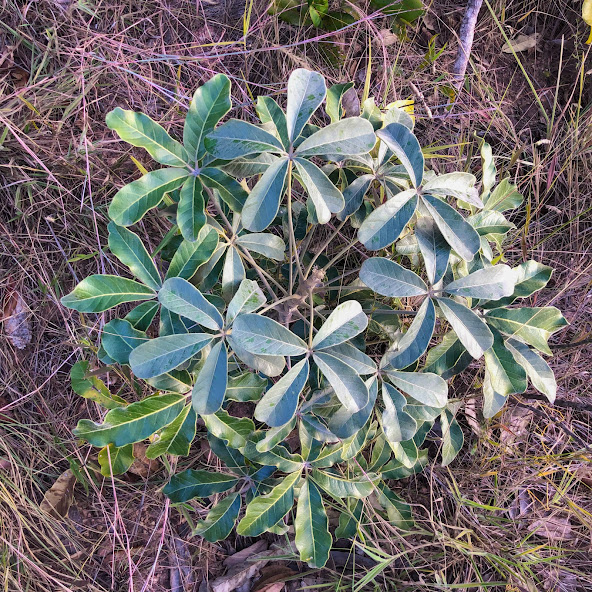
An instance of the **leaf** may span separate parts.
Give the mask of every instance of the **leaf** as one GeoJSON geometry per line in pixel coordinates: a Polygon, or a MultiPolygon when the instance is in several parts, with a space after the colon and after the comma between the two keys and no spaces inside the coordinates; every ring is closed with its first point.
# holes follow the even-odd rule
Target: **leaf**
{"type": "Polygon", "coordinates": [[[453,295],[481,299],[498,299],[512,294],[514,290],[515,275],[509,266],[501,264],[477,270],[466,276],[452,282],[444,287],[444,291],[453,295]]]}
{"type": "Polygon", "coordinates": [[[423,355],[429,344],[434,331],[435,326],[436,314],[434,305],[431,299],[426,298],[422,304],[408,330],[396,344],[387,350],[386,359],[389,366],[395,369],[403,369],[415,362],[423,355]]]}
{"type": "Polygon", "coordinates": [[[205,358],[203,365],[197,374],[194,386],[192,392],[192,404],[195,411],[201,415],[208,415],[217,412],[222,405],[227,387],[228,373],[228,354],[223,340],[220,341],[214,345],[209,353],[205,358]]]}
{"type": "MultiPolygon", "coordinates": [[[[276,448],[282,442],[289,436],[296,426],[296,419],[295,415],[289,422],[281,426],[267,430],[265,433],[265,437],[257,441],[256,446],[257,452],[262,453],[268,452],[276,448]]],[[[302,440],[301,442],[301,451],[302,449],[302,440]]]]}
{"type": "Polygon", "coordinates": [[[348,341],[365,330],[368,324],[368,320],[359,302],[352,300],[338,305],[325,321],[320,329],[315,336],[312,342],[313,349],[317,350],[329,348],[348,341]]]}
{"type": "Polygon", "coordinates": [[[207,345],[211,342],[213,335],[200,333],[189,333],[185,334],[176,334],[155,338],[143,343],[130,353],[130,363],[133,373],[139,378],[152,378],[166,373],[176,368],[193,357],[207,345]]]}
{"type": "Polygon", "coordinates": [[[192,380],[190,374],[185,370],[173,370],[169,372],[146,380],[149,385],[160,391],[166,391],[184,394],[188,392],[191,388],[191,384],[192,380]]]}
{"type": "Polygon", "coordinates": [[[353,345],[346,342],[325,349],[325,353],[337,358],[353,368],[356,372],[362,376],[376,373],[376,365],[372,359],[353,345]]]}
{"type": "Polygon", "coordinates": [[[238,289],[229,304],[226,316],[226,324],[231,325],[235,318],[240,314],[244,314],[253,312],[262,306],[266,302],[266,298],[256,282],[252,280],[244,279],[241,283],[238,289]]]}
{"type": "Polygon", "coordinates": [[[481,244],[479,235],[469,223],[453,208],[443,201],[430,195],[422,194],[422,201],[429,213],[432,217],[437,225],[441,233],[449,244],[456,252],[460,257],[467,261],[471,261],[480,248],[481,244]]]}
{"type": "Polygon", "coordinates": [[[197,89],[194,94],[186,118],[183,133],[183,141],[193,161],[198,162],[205,154],[205,138],[215,127],[220,120],[231,108],[231,99],[230,95],[231,83],[227,76],[218,73],[197,89]]]}
{"type": "Polygon", "coordinates": [[[339,359],[321,351],[313,353],[313,358],[319,369],[329,382],[334,390],[337,397],[344,406],[351,412],[355,412],[360,410],[367,404],[369,396],[368,390],[364,382],[352,368],[339,359]]]}
{"type": "Polygon", "coordinates": [[[355,536],[362,521],[362,515],[364,504],[363,500],[355,499],[350,499],[346,501],[349,511],[342,511],[339,515],[339,525],[335,531],[335,539],[350,539],[355,536]]]}
{"type": "Polygon", "coordinates": [[[18,349],[23,349],[30,343],[32,336],[30,325],[30,311],[23,298],[17,290],[9,287],[5,291],[5,296],[3,306],[4,310],[0,309],[0,313],[2,316],[2,323],[5,335],[12,345],[18,349]]]}
{"type": "Polygon", "coordinates": [[[100,467],[100,474],[106,477],[125,474],[134,462],[133,449],[133,444],[129,444],[119,447],[110,444],[101,449],[98,455],[98,460],[100,467]]]}
{"type": "Polygon", "coordinates": [[[549,355],[553,355],[547,343],[549,336],[569,324],[558,309],[554,307],[523,307],[514,309],[504,308],[497,308],[487,312],[485,319],[490,326],[507,335],[522,341],[549,355]]]}
{"type": "Polygon", "coordinates": [[[231,160],[253,154],[264,152],[284,153],[284,149],[279,140],[269,133],[261,128],[249,123],[235,119],[231,119],[210,133],[206,136],[205,145],[207,150],[212,156],[225,160],[231,160]]]}
{"type": "Polygon", "coordinates": [[[510,183],[509,179],[505,177],[493,190],[488,197],[484,198],[484,206],[485,210],[492,210],[500,212],[516,208],[522,204],[524,198],[517,190],[516,186],[510,183]]]}
{"type": "Polygon", "coordinates": [[[339,158],[343,158],[367,153],[371,151],[376,141],[373,128],[370,122],[360,117],[352,117],[331,124],[321,129],[310,136],[301,143],[296,151],[296,156],[309,158],[315,156],[334,155],[339,158]]]}
{"type": "Polygon", "coordinates": [[[159,300],[163,306],[172,312],[178,314],[211,330],[222,329],[223,323],[223,319],[216,307],[206,300],[199,290],[185,279],[178,277],[166,279],[158,295],[159,300]]]}
{"type": "Polygon", "coordinates": [[[377,485],[377,495],[378,501],[382,507],[386,510],[389,521],[398,528],[404,530],[409,530],[413,527],[414,523],[412,515],[411,507],[392,491],[384,481],[380,481],[377,485]]]}
{"type": "Polygon", "coordinates": [[[358,230],[358,238],[369,250],[378,250],[386,247],[398,239],[413,216],[417,207],[418,199],[415,190],[408,190],[399,193],[374,210],[364,221],[358,230]]]}
{"type": "MultiPolygon", "coordinates": [[[[378,392],[378,380],[374,377],[364,381],[369,394],[368,402],[358,411],[353,413],[345,407],[339,408],[331,417],[328,423],[328,427],[331,432],[340,439],[345,440],[359,436],[363,437],[363,432],[362,428],[366,425],[370,416],[373,412],[378,392]]],[[[329,465],[314,465],[317,466],[331,466],[329,465]]]]}
{"type": "Polygon", "coordinates": [[[111,393],[102,381],[95,376],[87,374],[89,366],[89,362],[85,360],[80,360],[73,365],[70,372],[70,376],[72,389],[76,394],[93,401],[108,409],[113,409],[121,406],[128,405],[126,401],[117,395],[111,393]]]}
{"type": "Polygon", "coordinates": [[[417,445],[413,439],[402,442],[388,442],[393,452],[396,460],[400,462],[406,469],[411,469],[416,466],[419,459],[419,451],[417,445]]]}
{"type": "Polygon", "coordinates": [[[222,493],[231,489],[238,483],[238,479],[232,475],[204,470],[194,470],[190,469],[181,472],[174,475],[163,489],[163,493],[174,503],[179,503],[186,502],[195,498],[205,498],[215,494],[222,493]]]}
{"type": "Polygon", "coordinates": [[[223,171],[239,179],[251,177],[256,175],[263,174],[271,164],[272,164],[281,158],[268,152],[250,155],[235,159],[227,163],[218,165],[223,171]]]}
{"type": "Polygon", "coordinates": [[[328,528],[328,519],[319,490],[311,480],[305,479],[299,493],[297,507],[295,523],[295,543],[300,555],[300,560],[306,562],[310,568],[322,568],[328,560],[332,544],[332,538],[328,528]]]}
{"type": "Polygon", "coordinates": [[[243,448],[246,444],[249,437],[255,429],[253,421],[248,418],[239,418],[231,416],[225,410],[221,410],[214,414],[203,416],[202,418],[209,433],[226,442],[229,447],[238,449],[243,448]]]}
{"type": "Polygon", "coordinates": [[[407,399],[398,391],[387,383],[383,381],[382,388],[382,396],[385,407],[382,417],[382,426],[385,437],[389,443],[395,443],[410,440],[415,434],[417,430],[417,424],[414,418],[405,412],[404,409],[407,403],[407,399]]]}
{"type": "Polygon", "coordinates": [[[108,242],[111,251],[122,263],[128,267],[134,276],[144,284],[155,290],[160,289],[162,282],[159,273],[152,259],[148,253],[139,237],[136,234],[121,226],[117,226],[113,221],[108,224],[109,237],[108,242]]]}
{"type": "Polygon", "coordinates": [[[232,337],[232,335],[227,335],[227,341],[237,358],[253,369],[268,377],[275,377],[280,375],[286,364],[284,357],[255,355],[250,353],[242,347],[232,337]]]}
{"type": "Polygon", "coordinates": [[[290,146],[290,140],[288,134],[286,116],[275,100],[269,96],[258,96],[256,104],[256,111],[262,123],[271,125],[287,151],[290,146]]]}
{"type": "Polygon", "coordinates": [[[200,175],[200,179],[205,186],[216,191],[220,198],[235,212],[240,212],[244,206],[245,201],[248,195],[242,185],[218,168],[211,167],[201,168],[200,175]]]}
{"type": "Polygon", "coordinates": [[[515,227],[514,223],[509,222],[502,213],[491,210],[485,210],[468,217],[467,221],[473,226],[480,236],[486,236],[492,234],[505,234],[515,227]]]}
{"type": "Polygon", "coordinates": [[[394,153],[404,166],[409,176],[414,187],[419,187],[423,180],[424,158],[418,141],[414,134],[403,124],[394,122],[387,125],[382,129],[376,132],[376,136],[394,153]]]}
{"type": "Polygon", "coordinates": [[[501,395],[494,390],[491,378],[491,373],[486,365],[484,374],[483,387],[484,402],[483,405],[483,414],[486,419],[491,418],[498,414],[505,404],[507,400],[508,396],[501,395]]]}
{"type": "Polygon", "coordinates": [[[178,416],[184,405],[184,397],[176,394],[166,394],[153,396],[127,406],[113,409],[107,413],[102,424],[98,424],[87,419],[80,420],[77,426],[73,431],[74,435],[85,440],[94,446],[103,447],[111,443],[118,447],[142,441],[170,423],[178,416]]]}
{"type": "Polygon", "coordinates": [[[541,37],[541,33],[537,32],[529,35],[520,34],[514,40],[505,42],[501,50],[504,53],[522,52],[535,47],[541,37]]]}
{"type": "Polygon", "coordinates": [[[193,175],[187,178],[180,191],[180,197],[177,209],[177,223],[184,239],[188,241],[193,242],[197,240],[201,229],[205,226],[207,220],[205,212],[205,204],[207,200],[204,197],[203,185],[198,176],[193,175]]]}
{"type": "Polygon", "coordinates": [[[122,109],[118,107],[107,114],[105,121],[108,127],[116,132],[122,140],[134,146],[145,148],[150,155],[158,162],[164,165],[176,167],[186,167],[189,160],[187,153],[181,144],[171,138],[164,128],[144,114],[122,109]]]}
{"type": "Polygon", "coordinates": [[[294,486],[300,478],[300,470],[286,476],[268,495],[257,497],[248,504],[245,515],[239,523],[237,527],[237,533],[242,536],[259,536],[279,522],[292,508],[294,500],[294,486]]]}
{"type": "Polygon", "coordinates": [[[188,176],[188,170],[177,168],[165,168],[149,172],[140,178],[122,187],[114,196],[108,211],[109,217],[119,226],[129,226],[135,224],[151,209],[159,205],[165,194],[172,191],[182,185],[188,176]]]}
{"type": "Polygon", "coordinates": [[[447,380],[463,371],[472,361],[472,357],[459,340],[454,331],[450,331],[444,335],[442,342],[429,350],[426,359],[424,371],[438,374],[447,380]]]}
{"type": "Polygon", "coordinates": [[[191,279],[195,274],[199,268],[208,262],[218,247],[218,234],[215,229],[208,225],[206,225],[201,228],[195,241],[184,240],[179,246],[171,262],[165,278],[180,277],[187,280],[191,279]]]}
{"type": "Polygon", "coordinates": [[[374,474],[368,474],[356,477],[347,478],[337,474],[319,470],[313,468],[311,476],[313,481],[325,491],[336,499],[343,499],[349,497],[361,499],[369,496],[375,489],[375,482],[379,478],[374,474]]]}
{"type": "Polygon", "coordinates": [[[440,421],[442,432],[442,466],[446,466],[451,463],[461,450],[464,442],[464,436],[461,428],[457,421],[449,410],[444,410],[440,417],[440,421]]]}
{"type": "Polygon", "coordinates": [[[238,316],[235,320],[232,330],[233,340],[250,353],[258,355],[281,356],[296,356],[305,354],[308,348],[305,342],[288,329],[271,319],[257,314],[249,313],[238,316]]]}
{"type": "Polygon", "coordinates": [[[246,249],[263,255],[266,257],[279,261],[283,261],[286,248],[284,242],[279,236],[269,233],[252,233],[239,236],[236,240],[236,244],[246,249]]]}
{"type": "Polygon", "coordinates": [[[129,321],[121,319],[114,319],[108,323],[104,327],[101,334],[101,344],[108,356],[113,360],[121,364],[129,364],[129,356],[132,351],[142,343],[148,341],[148,339],[145,333],[134,328],[129,321]]]}
{"type": "Polygon", "coordinates": [[[176,419],[163,429],[153,440],[147,448],[145,454],[148,459],[154,459],[164,454],[176,456],[187,456],[196,433],[196,424],[197,416],[191,405],[186,405],[176,419]]]}
{"type": "Polygon", "coordinates": [[[451,196],[468,203],[478,208],[483,208],[483,203],[478,195],[477,189],[475,188],[476,180],[475,176],[469,173],[461,172],[455,172],[438,175],[426,182],[422,188],[423,192],[433,195],[442,196],[451,196]]]}
{"type": "Polygon", "coordinates": [[[245,278],[246,272],[240,255],[235,248],[230,247],[227,252],[223,268],[221,281],[222,293],[224,300],[229,302],[232,298],[242,282],[245,278]]]}
{"type": "Polygon", "coordinates": [[[291,420],[297,408],[299,396],[305,386],[308,379],[309,371],[308,359],[304,359],[295,365],[277,382],[267,391],[257,405],[255,409],[254,415],[257,420],[265,423],[271,427],[277,427],[282,426],[291,420]]]}
{"type": "Polygon", "coordinates": [[[135,307],[125,316],[125,320],[129,321],[134,328],[140,331],[146,331],[150,326],[159,308],[159,303],[157,302],[148,301],[140,304],[135,307]]]}
{"type": "MultiPolygon", "coordinates": [[[[403,125],[413,132],[414,124],[414,120],[412,116],[402,108],[395,105],[387,109],[387,111],[383,117],[383,127],[388,125],[392,123],[398,123],[403,125]]],[[[410,112],[413,113],[413,107],[410,112]]]]}
{"type": "Polygon", "coordinates": [[[546,395],[550,402],[553,404],[556,396],[557,386],[556,381],[552,370],[544,359],[526,345],[514,339],[508,339],[505,343],[506,347],[512,354],[516,362],[525,370],[527,375],[534,387],[542,393],[546,395]]]}
{"type": "Polygon", "coordinates": [[[228,378],[228,383],[226,393],[226,398],[230,400],[242,402],[258,401],[261,397],[268,383],[267,380],[251,372],[246,372],[238,376],[228,378]]]}
{"type": "Polygon", "coordinates": [[[445,298],[437,298],[436,300],[443,314],[454,330],[458,338],[473,358],[478,359],[482,356],[485,351],[490,348],[493,343],[493,337],[485,322],[470,309],[463,305],[451,299],[445,298]]]}
{"type": "Polygon", "coordinates": [[[324,78],[321,74],[301,68],[293,71],[288,80],[287,93],[286,122],[289,142],[293,143],[299,136],[312,115],[320,105],[324,99],[327,91],[324,78]]]}
{"type": "Polygon", "coordinates": [[[258,432],[249,439],[243,450],[245,457],[261,465],[277,467],[281,471],[285,473],[290,473],[301,470],[304,462],[303,457],[299,454],[291,454],[284,446],[279,445],[268,451],[261,451],[257,448],[258,444],[264,440],[265,432],[258,432]]]}
{"type": "Polygon", "coordinates": [[[65,306],[83,313],[99,313],[123,303],[151,299],[156,296],[155,292],[150,288],[136,281],[112,275],[103,275],[98,274],[89,276],[80,282],[71,293],[61,298],[60,302],[65,306]]]}
{"type": "Polygon", "coordinates": [[[232,531],[237,520],[241,505],[241,498],[240,493],[232,493],[216,504],[208,513],[205,520],[197,522],[193,531],[192,535],[200,536],[211,543],[226,539],[232,531]]]}
{"type": "Polygon", "coordinates": [[[516,363],[512,354],[505,346],[502,336],[495,330],[493,346],[485,352],[485,365],[488,370],[493,390],[501,396],[506,397],[512,394],[525,392],[527,386],[527,378],[525,370],[520,365],[516,363]]]}
{"type": "Polygon", "coordinates": [[[76,482],[76,477],[72,470],[67,470],[59,476],[50,488],[45,492],[44,497],[39,506],[41,510],[49,514],[55,518],[65,517],[67,514],[73,499],[74,489],[76,482]]]}
{"type": "Polygon", "coordinates": [[[419,402],[432,407],[442,408],[448,403],[448,383],[438,375],[429,373],[403,372],[391,370],[387,368],[385,371],[387,375],[392,382],[396,386],[419,402]]]}
{"type": "Polygon", "coordinates": [[[273,221],[277,214],[284,189],[288,168],[289,161],[286,157],[277,160],[274,164],[270,165],[250,193],[246,201],[242,210],[242,223],[246,229],[254,232],[258,232],[266,229],[273,221]]]}
{"type": "Polygon", "coordinates": [[[347,82],[349,83],[337,84],[330,87],[327,92],[325,111],[330,118],[332,124],[342,118],[346,111],[342,105],[342,102],[345,94],[354,87],[354,82],[347,82]]]}
{"type": "Polygon", "coordinates": [[[395,262],[385,258],[374,257],[364,261],[360,271],[360,280],[371,289],[381,295],[391,297],[398,298],[423,295],[427,294],[427,287],[421,278],[411,271],[404,268],[395,262]]]}
{"type": "Polygon", "coordinates": [[[342,210],[337,213],[337,217],[340,221],[344,221],[347,217],[352,215],[359,209],[368,190],[373,180],[373,176],[368,174],[358,177],[344,189],[342,194],[344,199],[345,204],[342,210]]]}
{"type": "Polygon", "coordinates": [[[333,184],[323,171],[313,163],[301,158],[296,158],[294,161],[302,182],[308,194],[314,205],[318,222],[322,224],[328,223],[332,215],[330,214],[339,212],[343,209],[345,204],[343,195],[333,184]]]}
{"type": "Polygon", "coordinates": [[[415,235],[417,239],[418,245],[423,257],[427,275],[430,284],[434,285],[440,281],[446,272],[448,266],[450,255],[450,247],[441,233],[433,219],[426,217],[420,217],[415,224],[415,235]]]}

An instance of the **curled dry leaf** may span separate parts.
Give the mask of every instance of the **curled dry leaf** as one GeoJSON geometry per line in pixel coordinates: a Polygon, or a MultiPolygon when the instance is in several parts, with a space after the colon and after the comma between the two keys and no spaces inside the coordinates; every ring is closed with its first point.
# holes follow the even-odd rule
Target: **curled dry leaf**
{"type": "Polygon", "coordinates": [[[519,52],[534,48],[537,44],[541,37],[541,33],[534,33],[530,35],[518,35],[515,39],[510,41],[509,43],[505,43],[502,47],[502,52],[506,53],[519,52]]]}
{"type": "Polygon", "coordinates": [[[546,538],[551,541],[555,541],[570,540],[574,538],[574,535],[571,524],[568,517],[551,515],[534,521],[527,529],[540,537],[546,538]]]}
{"type": "Polygon", "coordinates": [[[44,498],[40,504],[40,508],[52,516],[58,518],[66,516],[69,508],[72,502],[74,489],[76,478],[74,474],[70,469],[61,474],[49,490],[45,493],[44,498]]]}
{"type": "Polygon", "coordinates": [[[11,343],[18,349],[24,349],[31,340],[32,336],[28,319],[29,313],[25,302],[19,292],[15,290],[9,292],[4,302],[3,315],[3,324],[4,332],[11,343]]]}

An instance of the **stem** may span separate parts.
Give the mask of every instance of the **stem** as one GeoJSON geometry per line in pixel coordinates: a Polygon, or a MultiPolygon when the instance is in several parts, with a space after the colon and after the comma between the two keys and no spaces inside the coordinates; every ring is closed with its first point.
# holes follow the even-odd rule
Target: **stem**
{"type": "Polygon", "coordinates": [[[289,277],[289,286],[290,294],[292,294],[294,285],[293,278],[293,263],[292,258],[295,258],[300,281],[304,281],[304,277],[298,255],[293,224],[292,207],[292,174],[293,162],[290,158],[288,168],[288,199],[287,203],[288,219],[289,232],[290,254],[289,277]]]}
{"type": "Polygon", "coordinates": [[[338,254],[329,261],[322,269],[325,273],[332,265],[344,255],[358,242],[358,238],[353,238],[344,248],[338,252],[338,254]]]}
{"type": "MultiPolygon", "coordinates": [[[[270,275],[258,266],[256,262],[251,255],[247,250],[241,247],[241,248],[237,250],[249,263],[254,270],[255,270],[275,301],[277,300],[277,296],[269,284],[268,279],[272,282],[281,293],[285,295],[287,294],[286,290],[270,275]]],[[[237,246],[235,244],[235,249],[237,246]]]]}
{"type": "Polygon", "coordinates": [[[308,266],[305,273],[305,277],[308,277],[314,265],[318,258],[337,235],[346,223],[345,219],[344,221],[339,224],[339,225],[327,238],[320,247],[308,266]]]}
{"type": "Polygon", "coordinates": [[[313,291],[311,290],[308,295],[309,300],[310,304],[310,321],[309,334],[308,345],[309,349],[312,349],[313,334],[314,322],[314,310],[313,291]]]}

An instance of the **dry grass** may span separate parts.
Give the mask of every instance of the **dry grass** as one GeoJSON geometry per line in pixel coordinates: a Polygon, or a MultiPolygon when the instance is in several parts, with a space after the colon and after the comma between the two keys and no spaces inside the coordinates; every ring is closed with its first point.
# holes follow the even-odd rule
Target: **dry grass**
{"type": "MultiPolygon", "coordinates": [[[[578,7],[558,0],[499,0],[490,3],[506,34],[542,32],[539,48],[515,55],[499,53],[504,39],[486,5],[480,16],[467,86],[451,112],[442,107],[463,2],[433,0],[427,20],[409,31],[410,40],[385,47],[374,42],[385,23],[359,4],[360,24],[323,40],[343,52],[343,62],[330,65],[314,30],[296,30],[276,22],[255,2],[245,38],[241,18],[233,29],[204,18],[202,6],[188,0],[95,2],[59,0],[30,3],[5,0],[0,6],[0,285],[4,292],[17,288],[29,306],[33,340],[25,350],[15,350],[4,336],[0,339],[0,580],[5,590],[171,590],[170,575],[187,569],[186,551],[193,557],[193,581],[220,570],[218,559],[246,542],[212,546],[195,540],[185,543],[178,514],[170,510],[157,490],[165,477],[163,470],[110,482],[95,475],[96,459],[71,436],[77,419],[97,411],[70,392],[68,370],[83,351],[92,351],[105,318],[100,314],[92,326],[82,326],[78,317],[58,305],[58,298],[88,273],[118,270],[116,264],[105,251],[106,208],[115,190],[138,174],[130,155],[147,165],[144,155],[117,142],[104,124],[105,114],[117,105],[144,111],[177,133],[192,91],[214,72],[223,71],[234,80],[235,117],[251,117],[253,97],[281,91],[288,73],[297,66],[318,67],[332,83],[353,79],[362,89],[370,67],[371,92],[382,105],[399,98],[417,98],[418,129],[424,145],[443,146],[448,158],[431,160],[437,169],[478,167],[478,135],[488,137],[503,173],[512,175],[527,198],[527,207],[514,217],[519,229],[505,255],[514,262],[532,257],[557,268],[551,285],[535,299],[537,305],[552,304],[561,308],[572,325],[558,336],[552,364],[558,377],[560,400],[586,404],[589,408],[550,407],[522,397],[535,411],[511,404],[507,414],[487,425],[463,416],[466,440],[463,456],[446,470],[434,465],[425,475],[399,483],[400,495],[417,506],[417,529],[404,536],[372,515],[368,537],[358,545],[377,561],[375,568],[329,569],[322,577],[329,589],[438,590],[588,590],[592,582],[592,566],[588,555],[592,517],[590,455],[590,369],[592,346],[576,342],[589,340],[592,327],[592,258],[591,94],[588,53],[578,7]],[[80,476],[69,520],[55,520],[38,509],[44,493],[68,467],[80,476]],[[442,56],[428,68],[421,68],[429,38],[438,32],[437,47],[448,44],[442,56]]],[[[157,245],[165,224],[154,216],[138,228],[148,244],[157,245]]],[[[454,384],[457,391],[471,400],[478,375],[454,384]]],[[[195,463],[214,462],[199,445],[195,463]]]]}

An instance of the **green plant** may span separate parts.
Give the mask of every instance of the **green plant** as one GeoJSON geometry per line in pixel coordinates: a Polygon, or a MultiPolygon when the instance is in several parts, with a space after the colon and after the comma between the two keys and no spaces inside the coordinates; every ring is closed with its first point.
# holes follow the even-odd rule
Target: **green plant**
{"type": "Polygon", "coordinates": [[[503,238],[514,226],[502,212],[519,207],[523,199],[507,178],[498,183],[491,148],[483,143],[481,193],[476,188],[476,177],[463,171],[439,175],[427,169],[410,114],[394,106],[384,113],[366,104],[361,116],[343,119],[342,98],[350,84],[326,88],[322,75],[299,68],[289,78],[286,112],[269,96],[256,101],[261,126],[234,119],[217,125],[231,107],[229,79],[219,74],[197,90],[186,119],[183,146],[145,115],[115,109],[106,121],[126,142],[143,147],[166,168],[152,171],[118,191],[110,207],[109,248],[137,279],[101,274],[85,278],[61,303],[82,313],[98,313],[124,303],[143,301],[127,314],[104,325],[98,356],[103,363],[129,367],[128,378],[138,391],[138,378],[154,388],[152,395],[131,403],[123,393],[112,394],[83,360],[72,368],[73,390],[109,410],[101,423],[82,419],[73,433],[98,448],[103,475],[125,472],[133,460],[133,444],[149,439],[146,457],[188,456],[200,416],[213,452],[228,468],[220,472],[188,468],[171,476],[163,492],[184,510],[193,498],[218,500],[193,530],[211,542],[227,537],[238,520],[237,533],[248,536],[285,531],[296,498],[295,540],[301,559],[318,568],[326,563],[331,545],[324,499],[342,509],[337,537],[363,535],[362,499],[373,495],[389,521],[404,530],[412,524],[411,508],[392,491],[388,482],[421,471],[428,461],[427,440],[440,442],[442,464],[449,464],[463,447],[463,433],[455,417],[461,401],[448,398],[448,381],[484,356],[484,416],[493,417],[511,394],[526,391],[528,379],[553,402],[556,384],[549,366],[536,350],[549,355],[548,337],[567,323],[557,309],[511,306],[546,286],[552,269],[530,260],[513,269],[501,262],[503,238]],[[153,260],[137,235],[127,228],[156,206],[177,216],[153,260]],[[309,121],[325,99],[331,124],[317,127],[309,121]],[[253,417],[234,417],[230,412],[233,402],[254,404],[253,417]],[[234,178],[256,178],[251,190],[234,178]],[[161,268],[170,260],[163,280],[161,268]]]}

